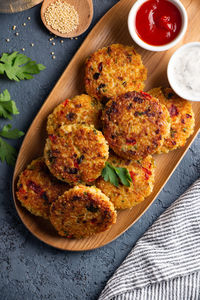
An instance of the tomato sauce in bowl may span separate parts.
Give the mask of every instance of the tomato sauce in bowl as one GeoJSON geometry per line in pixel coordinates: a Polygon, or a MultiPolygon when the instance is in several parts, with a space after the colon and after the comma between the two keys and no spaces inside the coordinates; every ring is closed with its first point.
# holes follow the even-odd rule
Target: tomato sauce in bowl
{"type": "Polygon", "coordinates": [[[188,21],[187,12],[181,1],[177,0],[137,0],[133,5],[129,13],[128,18],[128,26],[129,32],[133,40],[141,47],[147,50],[154,51],[165,51],[171,48],[177,44],[183,37],[186,32],[187,28],[188,21]]]}
{"type": "Polygon", "coordinates": [[[166,0],[148,0],[141,5],[136,14],[135,23],[137,35],[145,42],[151,45],[159,46],[164,45],[170,42],[175,39],[178,35],[181,29],[182,23],[182,18],[180,12],[176,6],[172,3],[166,0]]]}

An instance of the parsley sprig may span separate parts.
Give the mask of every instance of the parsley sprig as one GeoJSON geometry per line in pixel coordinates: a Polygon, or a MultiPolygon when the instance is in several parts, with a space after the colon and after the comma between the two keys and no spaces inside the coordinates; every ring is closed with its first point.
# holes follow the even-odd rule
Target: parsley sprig
{"type": "Polygon", "coordinates": [[[0,139],[0,159],[3,163],[5,160],[7,164],[13,166],[14,166],[17,155],[17,153],[16,149],[9,144],[1,138],[0,139]]]}
{"type": "Polygon", "coordinates": [[[2,137],[8,139],[17,139],[24,135],[24,133],[23,132],[18,130],[19,129],[12,129],[12,125],[8,124],[4,126],[0,132],[0,159],[3,163],[5,161],[10,165],[14,165],[16,159],[17,153],[16,149],[6,142],[2,137]]]}
{"type": "Polygon", "coordinates": [[[103,177],[105,181],[110,181],[110,183],[117,187],[119,186],[119,183],[128,187],[130,187],[130,182],[132,182],[132,179],[128,170],[128,169],[120,167],[116,167],[107,162],[106,161],[106,165],[102,171],[102,177],[103,177]]]}
{"type": "MultiPolygon", "coordinates": [[[[0,74],[4,74],[11,80],[19,81],[26,79],[32,79],[34,74],[38,74],[42,70],[46,68],[43,64],[38,64],[30,58],[25,55],[16,51],[10,54],[4,52],[0,59],[0,74]]],[[[10,124],[6,124],[0,131],[0,159],[2,162],[6,161],[10,165],[14,165],[16,159],[17,153],[16,149],[6,142],[4,139],[17,139],[24,135],[24,133],[16,128],[12,130],[12,126],[10,124]]],[[[8,90],[4,90],[0,95],[0,117],[11,120],[13,115],[19,114],[19,112],[14,101],[12,100],[8,90]]]]}
{"type": "Polygon", "coordinates": [[[25,55],[16,51],[10,54],[6,53],[3,53],[0,59],[0,74],[4,74],[5,73],[10,80],[20,81],[21,80],[27,79],[31,79],[34,77],[31,75],[40,73],[40,71],[45,69],[45,66],[41,64],[38,64],[30,58],[25,55]]]}
{"type": "Polygon", "coordinates": [[[20,113],[19,112],[14,101],[10,99],[12,98],[11,97],[7,89],[0,93],[0,117],[7,118],[11,120],[12,118],[11,114],[15,115],[20,113]]]}
{"type": "Polygon", "coordinates": [[[17,139],[24,135],[24,133],[15,128],[16,129],[12,129],[12,125],[11,124],[7,124],[7,126],[6,124],[0,132],[0,136],[1,136],[8,139],[17,139]]]}
{"type": "MultiPolygon", "coordinates": [[[[3,163],[5,161],[10,165],[14,165],[16,159],[17,153],[16,149],[8,143],[3,139],[17,139],[24,135],[24,133],[15,128],[13,130],[11,124],[6,124],[0,131],[0,159],[3,163]]],[[[0,117],[2,117],[6,119],[12,119],[12,115],[20,114],[19,113],[19,112],[14,101],[12,100],[8,90],[4,90],[0,95],[0,117]]]]}

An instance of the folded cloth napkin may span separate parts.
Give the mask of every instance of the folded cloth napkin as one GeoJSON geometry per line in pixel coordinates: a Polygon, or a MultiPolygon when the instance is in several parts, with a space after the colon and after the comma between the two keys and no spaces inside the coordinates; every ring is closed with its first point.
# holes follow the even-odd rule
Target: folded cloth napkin
{"type": "Polygon", "coordinates": [[[196,300],[200,299],[200,178],[178,199],[166,210],[136,244],[131,252],[109,281],[100,296],[99,300],[180,300],[196,300]]]}

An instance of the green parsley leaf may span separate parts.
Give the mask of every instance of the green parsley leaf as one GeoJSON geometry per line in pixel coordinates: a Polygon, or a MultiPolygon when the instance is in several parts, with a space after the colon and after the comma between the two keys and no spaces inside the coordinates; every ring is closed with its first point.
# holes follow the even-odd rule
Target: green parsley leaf
{"type": "Polygon", "coordinates": [[[7,126],[6,124],[0,132],[0,136],[5,137],[3,138],[13,139],[17,139],[24,135],[24,133],[23,132],[18,130],[19,129],[12,129],[12,125],[11,124],[7,124],[7,126]]]}
{"type": "Polygon", "coordinates": [[[105,181],[110,181],[111,183],[112,184],[117,187],[118,187],[119,183],[119,180],[116,174],[114,169],[112,168],[111,164],[107,163],[106,164],[106,165],[104,169],[102,171],[102,177],[103,177],[105,181]]]}
{"type": "Polygon", "coordinates": [[[43,71],[46,67],[45,66],[41,64],[37,64],[36,62],[31,60],[30,58],[23,54],[19,53],[17,51],[10,54],[6,53],[3,53],[1,58],[0,59],[0,74],[4,74],[5,73],[10,80],[20,81],[21,80],[28,79],[32,79],[33,78],[32,74],[38,74],[42,69],[43,71]]]}
{"type": "Polygon", "coordinates": [[[12,114],[14,115],[19,114],[19,112],[14,101],[12,100],[11,99],[10,95],[7,89],[0,94],[0,117],[9,118],[7,119],[12,119],[11,113],[12,114]]]}
{"type": "Polygon", "coordinates": [[[10,145],[5,141],[1,138],[0,139],[0,159],[2,162],[6,161],[8,165],[12,165],[12,167],[15,163],[15,162],[17,155],[16,149],[10,145]]]}
{"type": "Polygon", "coordinates": [[[124,185],[128,187],[130,187],[130,182],[132,182],[132,180],[129,172],[126,168],[116,167],[107,162],[105,167],[102,172],[102,177],[103,177],[105,181],[109,181],[114,185],[117,187],[119,186],[119,181],[124,185]]]}
{"type": "Polygon", "coordinates": [[[132,181],[129,171],[125,168],[118,167],[114,167],[116,173],[120,179],[121,183],[126,186],[129,187],[130,187],[130,182],[132,182],[132,181]]]}

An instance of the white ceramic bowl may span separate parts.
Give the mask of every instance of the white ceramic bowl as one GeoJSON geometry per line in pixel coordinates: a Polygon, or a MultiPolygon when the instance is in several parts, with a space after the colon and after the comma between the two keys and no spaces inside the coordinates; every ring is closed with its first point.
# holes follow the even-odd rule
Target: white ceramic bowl
{"type": "Polygon", "coordinates": [[[182,19],[182,26],[180,31],[178,35],[174,40],[169,43],[165,45],[160,46],[156,46],[148,44],[141,39],[140,38],[136,32],[135,21],[136,14],[141,5],[147,1],[149,0],[137,0],[130,10],[128,18],[128,26],[129,32],[132,38],[138,45],[147,50],[154,51],[164,51],[169,49],[176,45],[183,37],[186,31],[188,22],[187,14],[185,9],[181,2],[178,0],[167,0],[172,3],[177,7],[180,12],[182,19]]]}
{"type": "Polygon", "coordinates": [[[168,80],[172,88],[176,93],[178,95],[182,98],[192,101],[200,101],[200,42],[192,42],[184,45],[174,52],[169,61],[167,71],[168,80]],[[196,81],[195,85],[199,89],[196,91],[189,88],[189,84],[187,84],[185,79],[182,81],[180,75],[185,77],[185,78],[189,76],[191,83],[191,87],[195,80],[196,81]],[[193,65],[192,71],[190,66],[188,65],[187,58],[190,62],[194,58],[193,65]],[[192,49],[195,49],[197,51],[196,55],[192,54],[192,49]],[[181,67],[181,72],[177,72],[178,65],[182,66],[181,67]],[[195,75],[194,69],[196,69],[196,73],[195,75]],[[182,55],[182,60],[181,58],[182,55]]]}

